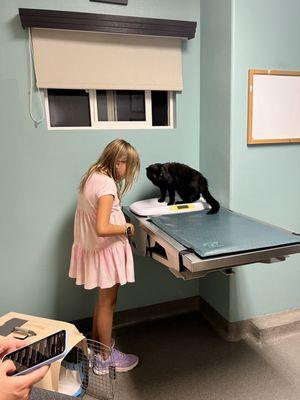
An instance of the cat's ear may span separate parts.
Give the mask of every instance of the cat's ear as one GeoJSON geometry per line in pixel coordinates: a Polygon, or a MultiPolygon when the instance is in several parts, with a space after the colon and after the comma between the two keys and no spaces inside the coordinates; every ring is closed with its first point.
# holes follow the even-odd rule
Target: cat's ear
{"type": "Polygon", "coordinates": [[[147,167],[146,168],[147,172],[149,169],[149,171],[153,171],[157,170],[157,164],[151,164],[147,167]]]}

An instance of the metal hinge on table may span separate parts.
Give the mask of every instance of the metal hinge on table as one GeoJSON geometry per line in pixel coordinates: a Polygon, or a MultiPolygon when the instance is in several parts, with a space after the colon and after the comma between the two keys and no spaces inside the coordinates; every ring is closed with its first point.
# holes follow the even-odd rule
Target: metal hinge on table
{"type": "Polygon", "coordinates": [[[194,254],[194,253],[193,249],[189,248],[186,248],[186,249],[179,251],[178,255],[179,257],[179,271],[181,271],[181,272],[186,270],[186,269],[183,263],[183,255],[190,254],[194,254]]]}

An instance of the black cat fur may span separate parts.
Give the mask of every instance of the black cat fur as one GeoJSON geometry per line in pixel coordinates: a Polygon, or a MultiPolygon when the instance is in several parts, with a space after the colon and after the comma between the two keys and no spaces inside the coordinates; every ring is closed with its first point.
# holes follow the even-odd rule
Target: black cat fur
{"type": "Polygon", "coordinates": [[[148,178],[152,183],[160,188],[161,196],[158,200],[160,202],[164,202],[168,191],[169,197],[168,205],[173,205],[175,202],[175,192],[177,192],[183,202],[176,202],[176,204],[193,202],[199,199],[201,194],[206,201],[211,207],[208,214],[213,214],[218,212],[220,207],[219,202],[213,198],[208,189],[207,179],[198,171],[184,164],[174,162],[163,163],[157,163],[149,165],[146,169],[146,174],[148,178]]]}

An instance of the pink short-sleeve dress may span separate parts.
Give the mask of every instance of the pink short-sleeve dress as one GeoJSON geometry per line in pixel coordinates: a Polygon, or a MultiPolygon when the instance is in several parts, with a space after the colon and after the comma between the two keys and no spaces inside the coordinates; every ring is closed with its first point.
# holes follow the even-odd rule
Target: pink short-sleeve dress
{"type": "Polygon", "coordinates": [[[110,223],[117,225],[125,225],[126,221],[119,202],[116,185],[113,179],[103,174],[94,172],[89,178],[86,183],[83,192],[79,194],[74,225],[74,243],[72,249],[69,276],[76,279],[76,285],[84,285],[84,289],[92,289],[96,287],[105,288],[111,287],[118,283],[122,286],[128,282],[134,282],[134,268],[132,252],[129,242],[125,235],[120,235],[109,237],[101,237],[97,236],[96,229],[97,205],[99,197],[110,194],[113,195],[113,203],[110,218],[110,223]]]}

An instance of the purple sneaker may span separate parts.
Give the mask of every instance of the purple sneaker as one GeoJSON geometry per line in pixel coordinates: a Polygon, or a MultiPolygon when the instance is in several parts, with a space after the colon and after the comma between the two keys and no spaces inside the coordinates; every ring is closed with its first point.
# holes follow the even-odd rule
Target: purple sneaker
{"type": "Polygon", "coordinates": [[[114,363],[117,372],[126,372],[131,370],[138,364],[139,360],[138,356],[131,354],[125,354],[114,348],[113,347],[112,355],[113,365],[114,363]]]}
{"type": "Polygon", "coordinates": [[[100,354],[96,354],[95,356],[94,354],[93,372],[97,375],[101,375],[108,374],[109,372],[109,368],[112,364],[111,358],[110,357],[105,360],[103,358],[100,354]]]}

